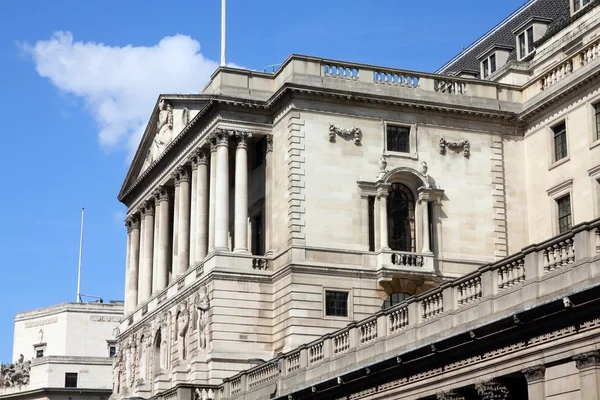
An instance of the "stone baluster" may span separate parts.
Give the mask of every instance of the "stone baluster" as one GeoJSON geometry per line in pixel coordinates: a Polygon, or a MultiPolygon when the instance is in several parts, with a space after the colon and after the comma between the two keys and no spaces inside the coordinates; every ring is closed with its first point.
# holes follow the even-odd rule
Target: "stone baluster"
{"type": "Polygon", "coordinates": [[[158,200],[159,206],[159,211],[158,215],[160,219],[159,224],[158,241],[158,245],[157,249],[158,253],[158,261],[156,282],[158,291],[164,290],[168,286],[169,270],[170,248],[170,220],[169,216],[170,212],[170,199],[171,197],[168,189],[160,185],[154,193],[155,198],[158,200]]]}
{"type": "Polygon", "coordinates": [[[252,132],[236,131],[235,136],[237,140],[237,144],[235,157],[235,189],[234,198],[235,202],[234,211],[234,228],[235,236],[234,243],[235,245],[234,252],[239,253],[248,253],[248,237],[247,233],[248,229],[248,173],[247,150],[247,142],[252,136],[252,132]]]}
{"type": "Polygon", "coordinates": [[[129,257],[128,274],[128,284],[126,296],[127,309],[126,312],[129,313],[133,311],[137,307],[138,301],[139,257],[140,259],[140,220],[137,214],[128,218],[127,223],[128,233],[130,237],[129,257]]]}
{"type": "Polygon", "coordinates": [[[545,391],[545,366],[541,365],[539,366],[531,367],[523,370],[522,372],[526,379],[528,386],[528,400],[546,400],[545,391]]]}
{"type": "Polygon", "coordinates": [[[208,224],[208,251],[209,253],[214,251],[215,225],[215,205],[216,193],[215,195],[216,187],[216,159],[217,161],[216,152],[217,152],[216,139],[215,134],[208,137],[208,142],[210,146],[210,174],[209,201],[208,224]]]}
{"type": "Polygon", "coordinates": [[[178,259],[176,276],[181,276],[186,272],[190,264],[190,183],[191,177],[189,169],[183,165],[177,168],[177,178],[179,185],[179,198],[178,202],[179,206],[178,219],[178,259]]]}
{"type": "Polygon", "coordinates": [[[228,150],[230,132],[222,129],[216,129],[215,136],[217,149],[216,154],[216,173],[215,196],[215,228],[214,241],[215,251],[229,251],[228,240],[229,216],[229,148],[228,150]]]}

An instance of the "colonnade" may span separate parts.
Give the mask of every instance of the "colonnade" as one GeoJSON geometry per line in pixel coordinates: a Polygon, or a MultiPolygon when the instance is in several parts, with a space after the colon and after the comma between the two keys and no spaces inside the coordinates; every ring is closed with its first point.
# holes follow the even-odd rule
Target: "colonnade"
{"type": "MultiPolygon", "coordinates": [[[[172,172],[172,186],[163,185],[156,188],[152,193],[134,212],[130,213],[125,223],[128,231],[127,239],[125,312],[129,313],[156,293],[165,289],[170,281],[186,273],[190,266],[202,261],[209,253],[229,251],[229,139],[235,140],[234,235],[234,253],[248,253],[248,140],[253,137],[251,132],[217,129],[207,140],[210,150],[203,147],[197,148],[186,161],[172,172]]],[[[272,137],[267,135],[266,163],[272,151],[272,137]]]]}

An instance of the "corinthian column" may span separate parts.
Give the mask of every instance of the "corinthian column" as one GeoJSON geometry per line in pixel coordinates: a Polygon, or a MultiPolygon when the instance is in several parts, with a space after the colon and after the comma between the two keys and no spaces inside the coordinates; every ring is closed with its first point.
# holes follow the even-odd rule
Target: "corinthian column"
{"type": "Polygon", "coordinates": [[[234,252],[239,253],[247,253],[248,235],[248,173],[247,150],[247,140],[253,136],[250,132],[238,131],[235,134],[237,141],[235,168],[235,190],[234,199],[235,203],[234,212],[234,224],[235,238],[234,243],[235,245],[234,252]]]}
{"type": "Polygon", "coordinates": [[[229,156],[228,147],[229,132],[221,129],[217,129],[215,135],[217,148],[216,157],[216,174],[215,197],[215,251],[229,251],[228,242],[229,212],[229,169],[228,160],[229,156]]]}
{"type": "Polygon", "coordinates": [[[189,156],[188,161],[191,166],[191,176],[190,191],[191,195],[190,204],[190,243],[189,258],[190,266],[194,264],[196,259],[195,252],[195,245],[196,229],[197,191],[198,168],[195,151],[189,156]]]}
{"type": "Polygon", "coordinates": [[[170,207],[169,203],[170,199],[169,191],[166,187],[160,186],[154,193],[159,203],[159,210],[158,215],[160,219],[159,221],[158,244],[158,262],[156,283],[158,291],[164,290],[168,284],[169,268],[170,250],[169,246],[170,226],[170,221],[169,217],[170,211],[170,207]]]}
{"type": "Polygon", "coordinates": [[[142,206],[141,210],[144,227],[143,232],[144,238],[143,242],[141,268],[139,290],[139,303],[149,300],[152,290],[152,267],[153,255],[154,233],[154,208],[152,203],[148,201],[142,206]]]}
{"type": "Polygon", "coordinates": [[[190,262],[190,185],[191,176],[187,167],[182,166],[178,168],[178,171],[177,175],[179,183],[179,198],[178,202],[179,206],[178,215],[178,257],[177,276],[183,275],[188,269],[190,262]]]}
{"type": "Polygon", "coordinates": [[[266,138],[265,173],[265,214],[264,218],[265,222],[264,226],[265,232],[265,255],[271,255],[273,251],[272,246],[273,246],[272,239],[272,211],[273,181],[273,136],[269,134],[266,138]]]}
{"type": "Polygon", "coordinates": [[[196,208],[194,213],[195,221],[195,236],[192,236],[192,243],[191,245],[194,249],[194,254],[195,258],[190,261],[193,263],[203,261],[207,253],[208,241],[208,155],[205,149],[201,148],[196,151],[194,160],[197,166],[197,172],[196,187],[193,188],[196,201],[195,206],[196,208]]]}
{"type": "Polygon", "coordinates": [[[126,296],[126,302],[128,307],[127,312],[130,313],[137,307],[138,301],[138,282],[139,262],[140,228],[140,220],[138,215],[133,215],[128,220],[127,225],[130,236],[129,263],[128,270],[129,274],[127,291],[126,296]]]}
{"type": "Polygon", "coordinates": [[[210,177],[209,200],[208,227],[208,252],[214,251],[215,220],[215,205],[216,175],[216,153],[217,149],[216,144],[216,139],[214,135],[211,135],[208,140],[210,147],[210,177]]]}
{"type": "Polygon", "coordinates": [[[157,281],[158,277],[158,266],[159,248],[160,216],[160,202],[155,190],[152,195],[152,199],[154,203],[154,235],[153,248],[152,271],[152,294],[157,293],[158,291],[158,285],[157,281]]]}

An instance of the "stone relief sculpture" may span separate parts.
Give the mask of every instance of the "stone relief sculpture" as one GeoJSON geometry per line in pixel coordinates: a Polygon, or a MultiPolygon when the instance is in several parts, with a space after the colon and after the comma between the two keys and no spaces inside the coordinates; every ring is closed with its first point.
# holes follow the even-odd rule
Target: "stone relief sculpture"
{"type": "Polygon", "coordinates": [[[126,382],[130,387],[133,386],[134,381],[135,377],[135,366],[136,352],[135,335],[131,335],[129,339],[126,348],[125,372],[126,382]]]}
{"type": "Polygon", "coordinates": [[[158,119],[156,131],[153,142],[148,151],[144,163],[143,169],[147,168],[164,150],[171,141],[172,140],[173,120],[173,112],[171,103],[161,98],[158,105],[158,119]]]}
{"type": "Polygon", "coordinates": [[[139,352],[139,358],[140,356],[139,365],[139,378],[140,382],[144,382],[147,378],[148,361],[148,344],[150,341],[148,337],[149,332],[145,328],[144,331],[140,337],[139,352]]]}
{"type": "Polygon", "coordinates": [[[469,140],[465,139],[458,141],[449,141],[442,137],[439,142],[440,148],[440,154],[445,155],[447,147],[454,148],[458,148],[463,147],[463,154],[465,158],[469,158],[470,154],[470,145],[469,140]]]}
{"type": "Polygon", "coordinates": [[[182,116],[182,127],[184,128],[188,125],[190,118],[190,111],[188,107],[186,107],[183,109],[182,116]]]}
{"type": "Polygon", "coordinates": [[[184,300],[180,307],[178,315],[177,320],[178,351],[179,360],[185,360],[187,355],[187,345],[186,341],[189,324],[189,311],[187,305],[187,301],[184,300]]]}
{"type": "Polygon", "coordinates": [[[168,358],[167,358],[169,330],[167,315],[168,314],[164,313],[161,318],[160,325],[160,330],[161,340],[160,344],[159,365],[161,370],[167,369],[167,364],[168,358]]]}
{"type": "Polygon", "coordinates": [[[117,339],[120,334],[120,330],[118,326],[115,326],[114,330],[113,328],[113,335],[114,339],[117,339]]]}
{"type": "Polygon", "coordinates": [[[21,353],[18,360],[11,364],[4,365],[0,364],[0,388],[18,387],[20,386],[29,384],[30,378],[31,361],[24,361],[24,357],[21,353]]]}
{"type": "Polygon", "coordinates": [[[208,340],[208,333],[209,317],[208,312],[210,307],[209,300],[206,287],[202,286],[199,290],[199,296],[197,304],[196,302],[197,316],[198,342],[198,347],[202,349],[206,349],[208,340]]]}
{"type": "Polygon", "coordinates": [[[119,393],[120,391],[121,372],[122,366],[122,358],[123,358],[120,346],[121,345],[117,344],[116,349],[115,355],[113,358],[112,370],[113,374],[113,393],[119,393]]]}
{"type": "Polygon", "coordinates": [[[382,155],[379,160],[379,167],[380,171],[377,177],[378,180],[383,178],[383,177],[387,172],[387,165],[388,165],[386,157],[383,155],[382,155]]]}
{"type": "Polygon", "coordinates": [[[38,333],[38,337],[39,343],[43,343],[44,333],[43,329],[40,329],[38,333]]]}
{"type": "Polygon", "coordinates": [[[353,127],[349,129],[342,129],[337,127],[333,124],[329,124],[329,138],[330,142],[335,142],[336,136],[337,135],[347,140],[353,139],[355,145],[360,146],[362,138],[362,133],[361,129],[357,127],[353,127]]]}

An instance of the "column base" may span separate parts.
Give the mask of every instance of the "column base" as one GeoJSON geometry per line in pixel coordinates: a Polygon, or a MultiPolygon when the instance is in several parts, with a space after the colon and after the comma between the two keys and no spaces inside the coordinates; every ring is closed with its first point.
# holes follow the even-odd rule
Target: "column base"
{"type": "Polygon", "coordinates": [[[215,253],[221,253],[225,252],[230,253],[231,251],[228,246],[224,246],[222,247],[215,247],[214,252],[215,253]]]}
{"type": "Polygon", "coordinates": [[[249,255],[251,254],[249,250],[245,248],[234,248],[233,253],[240,254],[244,254],[249,255]]]}

